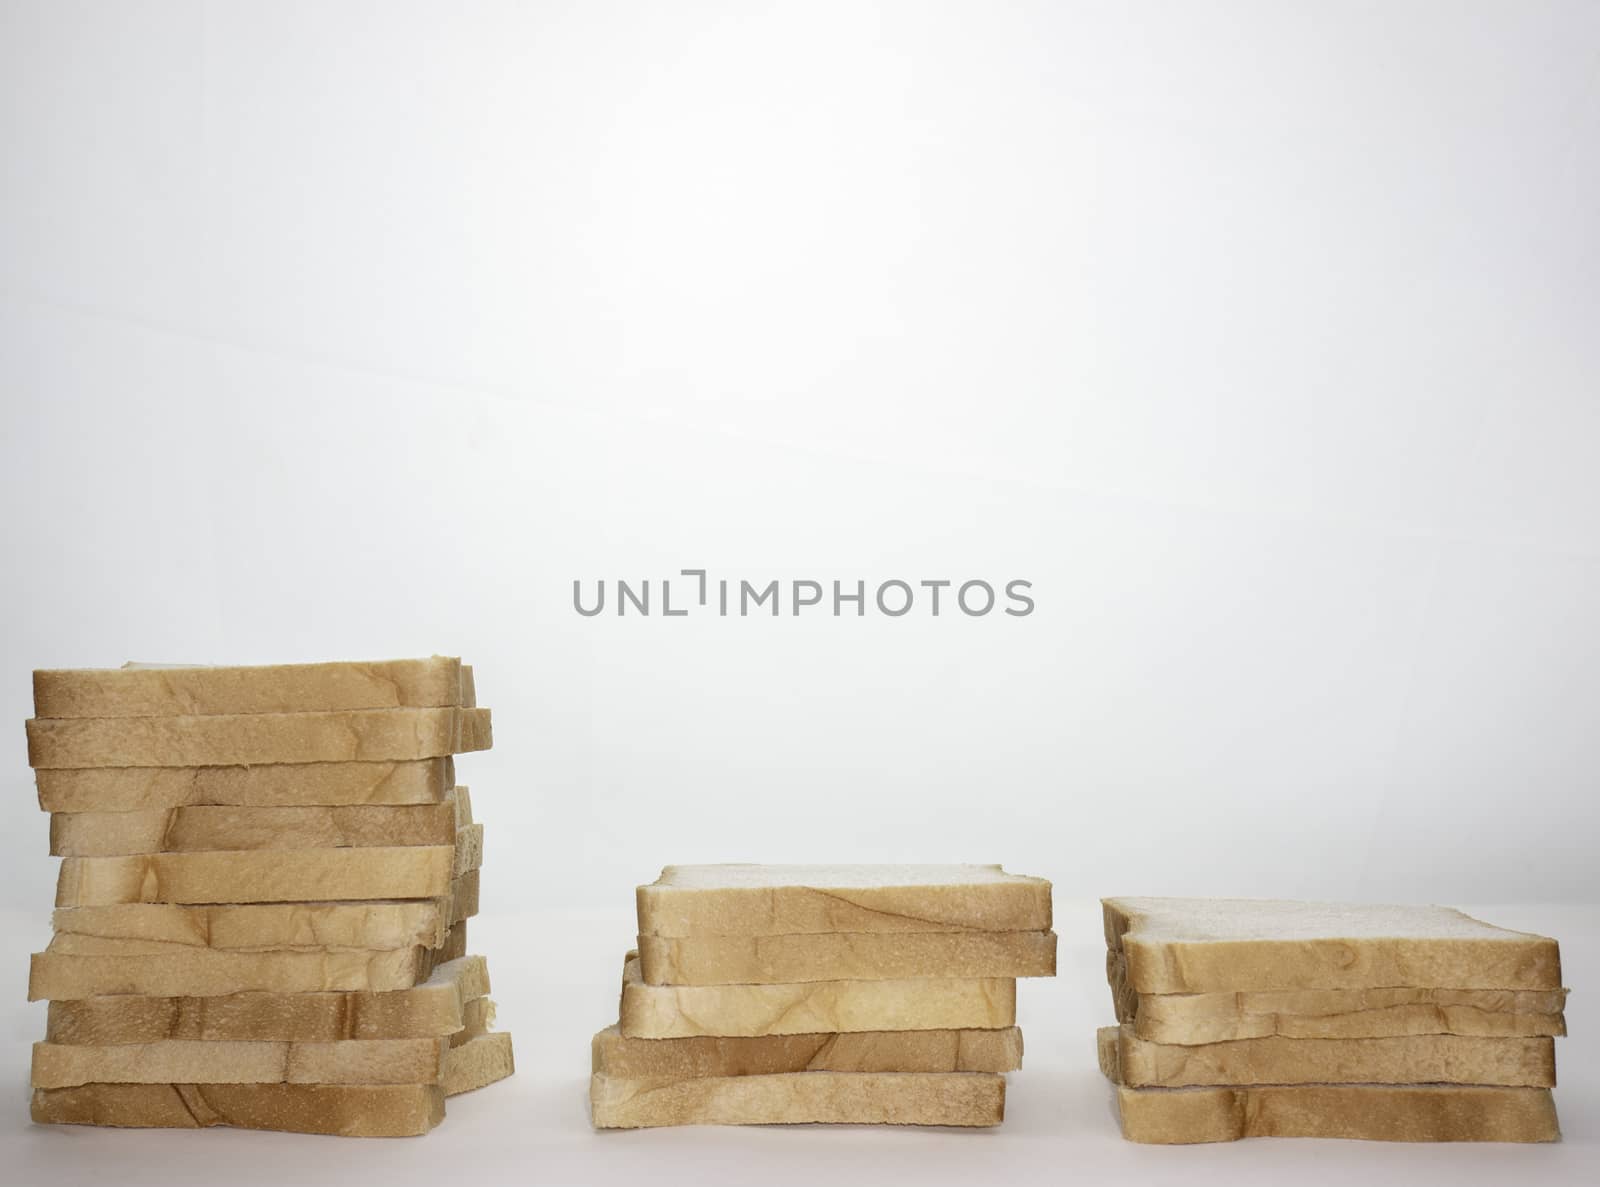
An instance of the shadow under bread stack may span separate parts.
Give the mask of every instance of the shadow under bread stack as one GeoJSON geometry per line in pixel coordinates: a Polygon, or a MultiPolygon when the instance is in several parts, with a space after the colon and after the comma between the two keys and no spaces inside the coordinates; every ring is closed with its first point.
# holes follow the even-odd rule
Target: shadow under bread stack
{"type": "Polygon", "coordinates": [[[46,1039],[34,1047],[32,1115],[39,1122],[190,1128],[215,1125],[356,1136],[423,1134],[443,1119],[445,1097],[502,1079],[512,1071],[510,1035],[491,1031],[494,1012],[484,958],[466,955],[466,919],[477,912],[482,835],[466,788],[455,786],[453,754],[490,748],[490,711],[476,707],[471,669],[455,658],[249,667],[144,667],[36,672],[28,742],[41,808],[51,813],[51,853],[61,857],[51,944],[32,958],[29,998],[49,1000],[46,1039]]]}
{"type": "Polygon", "coordinates": [[[1398,1141],[1552,1141],[1560,1136],[1551,1090],[1555,1082],[1554,1038],[1566,1032],[1558,945],[1549,938],[1499,929],[1447,908],[1370,906],[1242,900],[1128,898],[1103,900],[1108,973],[1120,1026],[1098,1032],[1100,1067],[1115,1084],[1123,1134],[1132,1141],[1159,1143],[1211,1142],[1258,1136],[1349,1138],[1398,1141]]]}
{"type": "Polygon", "coordinates": [[[997,866],[712,866],[667,867],[657,882],[637,889],[638,949],[625,959],[619,1024],[598,1033],[592,1043],[591,1118],[598,1129],[702,1124],[869,1123],[991,1127],[1004,1120],[1005,1073],[1021,1067],[1022,1037],[1015,1024],[1015,978],[1055,974],[1050,882],[1006,873],[997,866]]]}

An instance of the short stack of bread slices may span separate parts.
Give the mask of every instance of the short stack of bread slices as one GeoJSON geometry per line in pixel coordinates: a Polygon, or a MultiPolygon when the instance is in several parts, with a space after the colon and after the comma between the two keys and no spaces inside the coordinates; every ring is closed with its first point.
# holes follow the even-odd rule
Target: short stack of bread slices
{"type": "Polygon", "coordinates": [[[1551,1089],[1555,1082],[1554,1037],[1565,1034],[1559,951],[1553,939],[1497,928],[1450,909],[1244,900],[1127,898],[1104,900],[1108,977],[1121,1026],[1098,1032],[1100,1068],[1115,1084],[1123,1134],[1132,1141],[1159,1143],[1215,1142],[1255,1136],[1319,1137],[1401,1141],[1550,1141],[1560,1137],[1551,1089]]]}
{"type": "Polygon", "coordinates": [[[866,1123],[991,1127],[1004,1120],[1005,1074],[1021,1067],[1022,1035],[1016,1024],[1016,978],[1054,975],[1056,949],[1049,882],[1005,873],[997,866],[725,866],[668,867],[656,883],[637,889],[638,949],[625,959],[619,1024],[598,1033],[592,1043],[591,1116],[598,1129],[705,1124],[866,1123]]]}
{"type": "Polygon", "coordinates": [[[61,857],[51,944],[32,959],[29,1000],[49,1000],[46,1040],[34,1046],[32,1113],[37,1122],[198,1128],[211,1125],[360,1136],[424,1134],[443,1118],[445,1097],[502,1079],[512,1071],[510,1035],[490,1030],[494,1012],[484,959],[466,954],[466,919],[477,913],[483,837],[466,788],[455,786],[453,755],[491,746],[489,711],[477,708],[471,670],[452,657],[415,660],[246,667],[142,667],[37,672],[28,739],[41,807],[51,813],[51,852],[61,857]]]}

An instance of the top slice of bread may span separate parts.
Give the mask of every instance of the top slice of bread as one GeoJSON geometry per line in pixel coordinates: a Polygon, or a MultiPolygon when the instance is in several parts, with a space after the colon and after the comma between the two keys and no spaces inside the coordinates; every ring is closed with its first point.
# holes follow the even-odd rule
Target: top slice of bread
{"type": "Polygon", "coordinates": [[[1115,898],[1103,900],[1107,946],[1122,959],[1125,985],[1140,994],[1176,994],[1262,990],[1410,986],[1474,989],[1549,990],[1561,987],[1559,948],[1554,939],[1498,928],[1451,909],[1431,906],[1390,906],[1223,899],[1115,898]]]}
{"type": "Polygon", "coordinates": [[[457,658],[436,656],[424,659],[247,666],[158,666],[128,665],[121,669],[36,670],[33,674],[35,717],[64,718],[279,713],[383,708],[473,706],[471,674],[457,658]]]}
{"type": "Polygon", "coordinates": [[[666,867],[657,882],[637,889],[638,931],[645,936],[769,935],[839,932],[1046,931],[1051,927],[1051,884],[1044,879],[1008,874],[998,865],[707,865],[666,867]]]}

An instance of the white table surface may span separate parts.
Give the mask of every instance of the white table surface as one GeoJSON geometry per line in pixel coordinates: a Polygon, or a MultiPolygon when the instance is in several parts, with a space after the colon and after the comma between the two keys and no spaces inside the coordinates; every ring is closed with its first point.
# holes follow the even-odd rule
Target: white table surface
{"type": "Polygon", "coordinates": [[[1019,1014],[1026,1041],[1025,1068],[1010,1078],[1006,1123],[993,1131],[918,1130],[885,1127],[693,1128],[597,1133],[587,1123],[586,1088],[590,1034],[615,1019],[620,955],[629,944],[631,895],[624,887],[615,910],[491,913],[473,922],[472,950],[487,954],[502,1026],[515,1034],[518,1071],[514,1079],[450,1101],[445,1124],[423,1139],[356,1140],[236,1131],[142,1131],[34,1126],[27,1118],[28,1047],[43,1030],[44,1005],[21,1002],[28,953],[48,940],[46,911],[0,914],[13,989],[3,1013],[3,1062],[10,1086],[0,1130],[0,1178],[20,1184],[109,1184],[380,1183],[388,1187],[424,1182],[593,1184],[816,1185],[820,1181],[965,1185],[1003,1178],[1010,1183],[1057,1183],[1068,1177],[1099,1183],[1349,1184],[1362,1181],[1502,1185],[1514,1181],[1550,1185],[1600,1182],[1600,1047],[1586,1015],[1584,986],[1600,982],[1600,908],[1565,906],[1467,908],[1500,925],[1554,934],[1562,943],[1572,1036],[1559,1041],[1557,1102],[1566,1138],[1549,1146],[1423,1145],[1264,1139],[1215,1146],[1141,1147],[1119,1139],[1107,1086],[1096,1071],[1093,1032],[1110,1019],[1098,909],[1094,902],[1056,898],[1056,927],[1062,938],[1058,977],[1019,986],[1019,1014]]]}

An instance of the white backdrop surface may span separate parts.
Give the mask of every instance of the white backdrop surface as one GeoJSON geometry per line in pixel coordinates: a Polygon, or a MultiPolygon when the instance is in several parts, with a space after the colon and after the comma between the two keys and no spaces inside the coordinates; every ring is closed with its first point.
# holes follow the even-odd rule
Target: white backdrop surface
{"type": "MultiPolygon", "coordinates": [[[[1221,4],[36,3],[0,2],[0,546],[9,564],[0,629],[0,715],[16,732],[1,778],[13,980],[44,937],[53,871],[22,748],[30,668],[155,661],[260,662],[458,652],[474,664],[497,747],[460,763],[489,831],[484,926],[492,957],[584,986],[607,983],[627,936],[632,887],[669,861],[989,860],[1054,879],[1064,921],[1102,893],[1188,893],[1579,905],[1598,901],[1600,634],[1600,282],[1600,8],[1588,3],[1221,4]],[[685,567],[738,581],[1031,580],[1032,616],[579,617],[571,583],[672,578],[685,567]]],[[[503,1019],[574,1043],[520,1048],[525,1075],[581,1080],[583,1040],[611,1007],[528,1026],[564,997],[528,975],[503,1019]]],[[[1030,1077],[1079,1075],[1088,1041],[1030,1057],[1030,1077]]],[[[1035,1019],[1079,985],[1027,985],[1035,1019]]],[[[43,1025],[37,1008],[7,1016],[14,1046],[43,1025]]]]}

